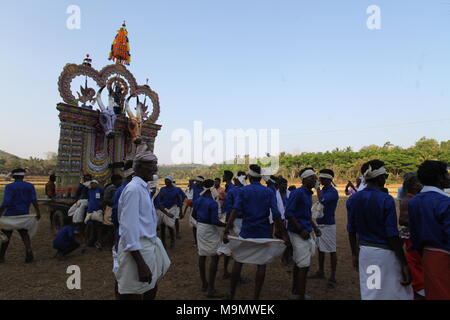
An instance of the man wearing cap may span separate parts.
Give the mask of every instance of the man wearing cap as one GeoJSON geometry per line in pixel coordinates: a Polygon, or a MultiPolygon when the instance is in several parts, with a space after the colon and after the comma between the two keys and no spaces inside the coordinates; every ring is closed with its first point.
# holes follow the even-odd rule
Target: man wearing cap
{"type": "Polygon", "coordinates": [[[388,176],[383,162],[379,160],[372,160],[361,166],[367,186],[350,197],[347,201],[347,227],[352,254],[354,268],[359,270],[361,298],[365,300],[413,300],[413,291],[411,285],[411,273],[406,260],[399,235],[396,208],[394,198],[382,191],[388,176]]]}
{"type": "Polygon", "coordinates": [[[183,201],[185,196],[181,189],[173,185],[174,178],[171,176],[167,176],[165,179],[165,187],[160,188],[158,196],[155,199],[155,207],[160,211],[160,215],[162,215],[161,234],[162,241],[165,246],[165,233],[166,225],[169,229],[169,232],[171,241],[170,244],[170,248],[173,248],[175,243],[175,238],[176,220],[179,219],[183,201]]]}
{"type": "Polygon", "coordinates": [[[170,265],[170,261],[162,244],[156,233],[157,225],[156,211],[152,201],[148,182],[152,180],[153,176],[157,171],[157,157],[145,148],[140,148],[134,159],[133,166],[135,174],[133,178],[124,189],[119,200],[118,213],[120,238],[118,248],[118,266],[115,274],[118,285],[118,291],[119,299],[130,300],[152,300],[156,297],[157,287],[157,282],[167,271],[170,265]]]}
{"type": "Polygon", "coordinates": [[[312,213],[311,213],[313,189],[316,185],[317,181],[317,177],[313,168],[305,168],[298,172],[303,186],[291,192],[286,207],[285,216],[288,221],[288,232],[293,251],[293,259],[295,263],[293,271],[292,299],[304,300],[305,298],[307,275],[311,261],[311,258],[315,250],[315,243],[311,235],[313,230],[320,237],[320,232],[312,220],[312,213]]]}
{"type": "MultiPolygon", "coordinates": [[[[36,212],[36,219],[40,220],[40,210],[38,205],[34,186],[30,183],[23,181],[25,174],[25,170],[20,168],[12,171],[12,176],[15,181],[13,183],[6,185],[5,189],[3,202],[0,208],[0,217],[3,215],[7,217],[28,215],[30,206],[32,204],[36,212]]],[[[8,241],[2,243],[0,250],[0,263],[5,262],[5,256],[10,240],[13,231],[16,230],[20,235],[25,246],[26,254],[25,263],[30,263],[34,260],[31,244],[30,236],[27,229],[19,228],[21,229],[16,229],[12,226],[7,230],[3,229],[2,232],[7,236],[8,241]]]]}

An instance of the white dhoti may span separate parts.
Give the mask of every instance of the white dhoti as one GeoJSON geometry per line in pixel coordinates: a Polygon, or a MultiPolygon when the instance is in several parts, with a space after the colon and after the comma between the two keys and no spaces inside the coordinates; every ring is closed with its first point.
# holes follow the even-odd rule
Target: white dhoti
{"type": "Polygon", "coordinates": [[[157,281],[165,275],[171,263],[169,258],[159,238],[156,237],[152,239],[142,238],[141,243],[142,249],[139,250],[145,262],[148,266],[152,274],[152,279],[150,283],[142,282],[139,281],[138,271],[136,263],[134,259],[129,251],[123,251],[123,245],[121,240],[119,243],[118,254],[118,267],[115,273],[116,279],[118,283],[118,290],[120,294],[142,294],[154,288],[155,288],[157,281]]]}
{"type": "Polygon", "coordinates": [[[198,222],[197,225],[197,236],[198,256],[213,256],[217,255],[217,252],[221,244],[220,230],[218,230],[217,226],[198,222]]]}
{"type": "Polygon", "coordinates": [[[321,232],[321,236],[317,238],[317,244],[319,251],[326,253],[329,253],[336,252],[336,225],[318,225],[318,229],[319,228],[321,232]]]}
{"type": "Polygon", "coordinates": [[[362,300],[413,300],[413,290],[411,285],[405,286],[401,285],[400,281],[402,280],[401,266],[394,252],[394,251],[382,248],[367,246],[360,246],[359,259],[359,264],[360,286],[362,300]]]}
{"type": "Polygon", "coordinates": [[[311,259],[314,255],[316,247],[315,237],[311,236],[309,240],[304,240],[300,235],[292,232],[288,232],[289,236],[293,249],[293,259],[295,263],[298,268],[304,268],[309,267],[311,263],[311,259]]]}
{"type": "Polygon", "coordinates": [[[178,215],[179,218],[179,207],[176,205],[169,209],[166,208],[167,211],[175,217],[169,218],[171,217],[169,217],[161,211],[159,210],[157,210],[158,220],[158,224],[164,224],[168,227],[174,229],[175,229],[175,223],[177,215],[178,215]]]}
{"type": "Polygon", "coordinates": [[[276,258],[282,255],[286,247],[283,240],[270,238],[265,238],[253,239],[249,238],[245,239],[240,237],[229,236],[229,245],[234,260],[241,263],[264,265],[271,262],[276,258]]]}
{"type": "Polygon", "coordinates": [[[80,223],[84,222],[85,216],[87,210],[88,204],[88,200],[86,199],[80,199],[82,200],[78,200],[69,210],[67,215],[72,216],[73,223],[80,223]]]}
{"type": "Polygon", "coordinates": [[[21,230],[23,229],[28,231],[30,238],[36,234],[38,227],[38,222],[35,215],[28,214],[26,215],[8,216],[4,216],[0,217],[0,229],[8,231],[21,230]]]}

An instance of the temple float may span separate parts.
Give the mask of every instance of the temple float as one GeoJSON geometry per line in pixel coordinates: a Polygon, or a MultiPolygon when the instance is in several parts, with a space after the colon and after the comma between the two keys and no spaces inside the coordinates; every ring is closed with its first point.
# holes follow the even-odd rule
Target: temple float
{"type": "Polygon", "coordinates": [[[147,83],[139,86],[133,74],[125,66],[130,64],[130,49],[125,21],[112,43],[109,59],[116,63],[104,67],[99,71],[92,67],[92,60],[88,54],[82,64],[67,64],[60,75],[58,81],[58,89],[63,102],[57,104],[60,122],[60,134],[56,174],[58,178],[57,185],[58,200],[42,202],[53,209],[51,215],[52,225],[56,231],[61,226],[64,215],[66,215],[83,174],[90,174],[101,183],[107,182],[112,174],[120,172],[126,160],[133,158],[137,147],[147,143],[149,149],[153,151],[154,143],[161,125],[156,124],[160,111],[159,99],[157,94],[147,83]],[[83,77],[84,82],[74,96],[72,89],[72,81],[78,77],[83,77]],[[134,109],[130,106],[134,102],[134,109]]]}

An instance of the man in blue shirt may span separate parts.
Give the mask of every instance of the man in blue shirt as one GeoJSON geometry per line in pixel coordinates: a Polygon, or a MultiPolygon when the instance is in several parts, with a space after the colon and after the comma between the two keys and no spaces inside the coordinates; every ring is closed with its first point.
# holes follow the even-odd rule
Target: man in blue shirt
{"type": "Polygon", "coordinates": [[[88,218],[90,214],[98,213],[103,211],[103,188],[101,188],[96,180],[92,180],[89,187],[88,194],[88,206],[87,210],[88,216],[86,219],[90,219],[87,222],[86,232],[87,236],[87,247],[95,247],[99,250],[103,249],[101,241],[103,229],[103,222],[98,221],[94,220],[88,218]]]}
{"type": "Polygon", "coordinates": [[[426,161],[420,165],[417,173],[420,181],[423,185],[422,191],[408,202],[409,229],[413,247],[417,251],[422,254],[422,261],[424,276],[425,295],[427,300],[450,300],[450,197],[443,190],[450,187],[450,176],[447,170],[447,163],[439,161],[426,161]]]}
{"type": "Polygon", "coordinates": [[[391,196],[382,191],[388,175],[381,160],[373,160],[364,164],[361,170],[364,174],[364,178],[366,182],[366,188],[354,194],[347,200],[348,230],[354,268],[359,269],[361,298],[365,300],[409,300],[413,298],[413,291],[411,285],[411,274],[404,253],[398,230],[395,202],[391,196]]]}
{"type": "Polygon", "coordinates": [[[202,283],[202,291],[207,291],[207,297],[211,298],[215,298],[219,297],[215,289],[215,280],[217,271],[219,256],[217,255],[217,251],[221,243],[220,231],[216,227],[223,227],[226,225],[219,220],[218,211],[218,203],[213,199],[211,190],[214,186],[214,181],[210,179],[204,180],[204,190],[195,203],[193,209],[193,214],[197,222],[197,237],[199,261],[200,276],[202,283]],[[211,257],[208,282],[206,278],[206,257],[211,257]]]}
{"type": "MultiPolygon", "coordinates": [[[[28,215],[30,206],[32,204],[36,212],[36,219],[40,220],[40,210],[38,205],[34,186],[30,183],[23,181],[25,174],[25,170],[20,168],[19,168],[12,171],[12,176],[15,181],[5,187],[4,197],[2,205],[0,207],[0,218],[4,213],[4,216],[11,216],[28,215]]],[[[25,263],[31,263],[33,260],[33,254],[31,246],[31,241],[27,229],[20,229],[17,230],[21,237],[26,249],[26,254],[25,263]]],[[[7,236],[8,241],[2,243],[0,251],[0,263],[5,262],[5,256],[13,230],[1,230],[7,236]]]]}
{"type": "MultiPolygon", "coordinates": [[[[169,176],[165,178],[165,185],[167,186],[161,188],[158,195],[155,200],[155,207],[161,211],[164,214],[171,219],[170,224],[167,225],[169,230],[170,238],[171,239],[170,248],[173,248],[175,243],[175,235],[176,221],[177,217],[179,218],[180,211],[182,207],[182,200],[184,200],[184,194],[181,189],[173,185],[173,177],[169,176]]],[[[166,223],[163,222],[160,227],[161,229],[161,239],[165,247],[165,237],[166,223]]]]}
{"type": "Polygon", "coordinates": [[[325,253],[330,253],[331,267],[331,274],[327,286],[330,288],[334,288],[336,284],[336,277],[335,279],[337,262],[336,245],[336,234],[335,213],[339,198],[337,190],[333,187],[332,182],[334,178],[334,172],[330,169],[324,169],[319,172],[319,178],[320,182],[323,187],[322,189],[318,188],[317,190],[319,202],[324,206],[323,213],[323,217],[316,220],[322,235],[318,239],[319,263],[319,269],[313,278],[325,279],[324,269],[325,253]]]}
{"type": "Polygon", "coordinates": [[[320,232],[315,224],[313,223],[311,210],[312,204],[312,198],[313,192],[311,191],[315,186],[317,181],[317,177],[313,168],[304,168],[298,173],[303,186],[291,192],[288,199],[286,207],[285,216],[288,221],[288,232],[293,251],[293,259],[295,263],[293,271],[292,299],[300,300],[304,300],[305,296],[307,276],[314,248],[314,242],[309,234],[314,230],[316,235],[320,236],[320,232]]]}
{"type": "MultiPolygon", "coordinates": [[[[239,237],[250,240],[246,241],[251,243],[250,239],[264,239],[272,238],[271,226],[269,220],[270,212],[272,211],[275,228],[275,236],[288,242],[287,236],[283,230],[281,216],[278,210],[274,193],[266,187],[262,186],[260,182],[262,177],[261,172],[261,168],[257,165],[250,165],[249,172],[250,185],[240,188],[238,195],[238,199],[233,205],[233,210],[231,214],[224,233],[224,243],[228,243],[227,236],[232,229],[234,222],[238,215],[238,211],[242,211],[242,228],[239,237]]],[[[231,249],[235,258],[231,279],[230,299],[234,299],[237,285],[240,278],[243,263],[237,261],[235,255],[239,247],[231,249]]],[[[265,276],[266,268],[265,264],[257,263],[257,272],[255,282],[254,300],[259,299],[265,276]]],[[[263,256],[268,254],[265,245],[256,245],[253,251],[257,251],[263,256]]]]}
{"type": "Polygon", "coordinates": [[[64,219],[64,225],[58,232],[55,237],[53,241],[53,248],[57,250],[57,254],[56,256],[59,260],[63,260],[66,256],[78,248],[80,245],[75,239],[75,235],[73,226],[71,224],[71,218],[67,216],[64,219]]]}

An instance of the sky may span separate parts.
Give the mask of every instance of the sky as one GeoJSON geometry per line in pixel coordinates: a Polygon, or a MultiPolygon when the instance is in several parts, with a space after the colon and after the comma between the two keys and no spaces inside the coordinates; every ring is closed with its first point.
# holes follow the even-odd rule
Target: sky
{"type": "Polygon", "coordinates": [[[0,104],[3,122],[0,128],[0,149],[24,157],[44,157],[47,151],[58,151],[59,123],[56,104],[62,101],[57,89],[57,80],[66,63],[81,63],[86,53],[91,54],[94,68],[99,69],[112,62],[107,60],[112,41],[123,20],[127,21],[132,59],[129,69],[141,84],[150,78],[150,86],[160,97],[161,113],[157,123],[163,125],[154,147],[160,163],[171,164],[172,133],[179,128],[193,131],[194,121],[202,121],[203,127],[222,130],[238,128],[280,129],[280,151],[295,153],[306,151],[323,151],[350,146],[355,150],[370,144],[382,145],[387,141],[406,148],[424,136],[442,141],[450,139],[450,0],[369,0],[342,1],[254,0],[162,0],[134,1],[30,0],[3,2],[0,14],[2,45],[0,52],[0,84],[2,96],[0,104]],[[381,13],[381,30],[369,30],[366,23],[370,15],[365,12],[370,5],[378,5],[381,13]],[[67,28],[66,22],[70,15],[66,11],[70,5],[78,5],[81,11],[81,29],[72,30],[67,28]]]}

